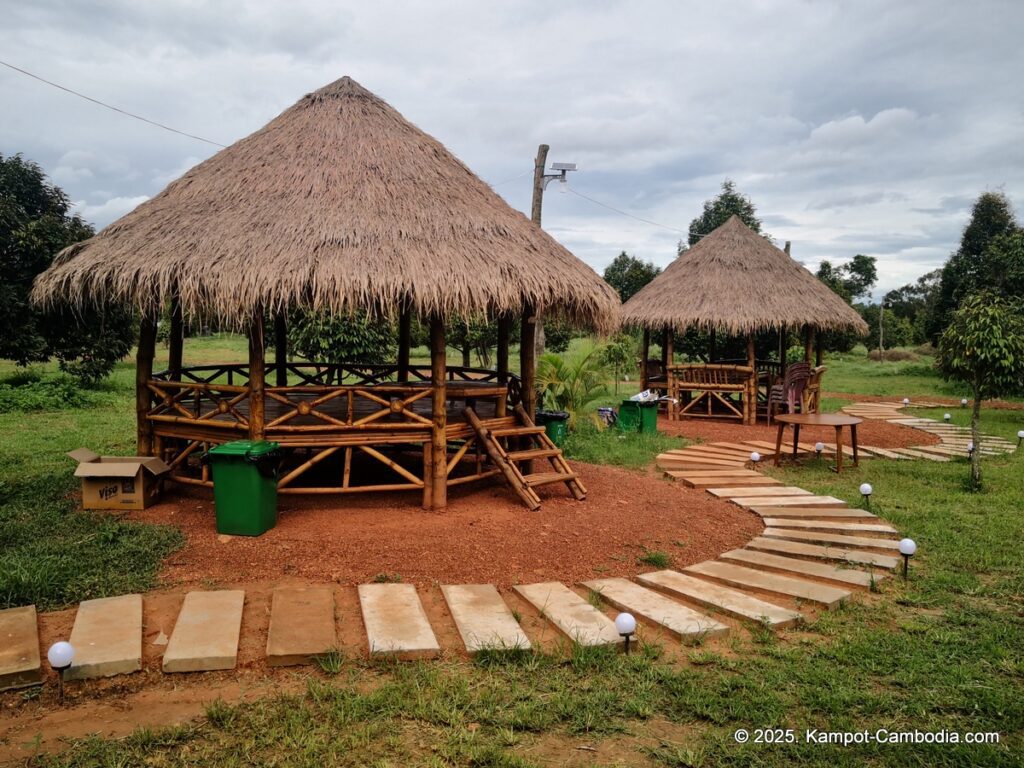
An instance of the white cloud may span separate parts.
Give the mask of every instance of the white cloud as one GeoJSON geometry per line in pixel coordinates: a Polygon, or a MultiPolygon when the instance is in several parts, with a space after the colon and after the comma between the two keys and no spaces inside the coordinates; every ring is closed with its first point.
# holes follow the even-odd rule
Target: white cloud
{"type": "Polygon", "coordinates": [[[142,196],[124,197],[119,196],[110,198],[98,204],[91,204],[83,202],[75,202],[73,206],[74,212],[78,213],[88,221],[92,221],[109,223],[124,215],[149,199],[149,196],[143,195],[142,196]]]}

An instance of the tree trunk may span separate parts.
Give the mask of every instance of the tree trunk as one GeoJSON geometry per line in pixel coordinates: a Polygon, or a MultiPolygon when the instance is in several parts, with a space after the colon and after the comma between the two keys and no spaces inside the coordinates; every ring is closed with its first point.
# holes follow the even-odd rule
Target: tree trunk
{"type": "Polygon", "coordinates": [[[462,365],[465,369],[471,367],[471,355],[472,349],[471,345],[467,344],[461,348],[462,361],[462,365]]]}
{"type": "Polygon", "coordinates": [[[981,471],[980,430],[980,418],[981,396],[979,388],[975,385],[971,425],[972,440],[974,448],[970,456],[971,466],[971,488],[976,491],[981,489],[982,482],[981,471]]]}

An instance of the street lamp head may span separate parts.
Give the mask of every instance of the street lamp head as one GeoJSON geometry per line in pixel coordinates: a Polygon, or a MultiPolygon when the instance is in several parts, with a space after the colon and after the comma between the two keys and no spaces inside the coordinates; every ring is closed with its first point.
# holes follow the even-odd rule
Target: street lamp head
{"type": "Polygon", "coordinates": [[[577,163],[551,163],[551,170],[563,172],[568,171],[577,171],[577,163]]]}

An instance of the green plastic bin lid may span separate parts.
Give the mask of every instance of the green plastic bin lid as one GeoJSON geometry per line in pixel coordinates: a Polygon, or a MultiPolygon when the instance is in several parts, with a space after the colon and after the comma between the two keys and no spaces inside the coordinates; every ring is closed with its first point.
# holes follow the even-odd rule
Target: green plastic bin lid
{"type": "Polygon", "coordinates": [[[241,440],[230,442],[216,446],[208,452],[213,455],[224,456],[261,456],[276,450],[280,447],[278,442],[241,440]]]}

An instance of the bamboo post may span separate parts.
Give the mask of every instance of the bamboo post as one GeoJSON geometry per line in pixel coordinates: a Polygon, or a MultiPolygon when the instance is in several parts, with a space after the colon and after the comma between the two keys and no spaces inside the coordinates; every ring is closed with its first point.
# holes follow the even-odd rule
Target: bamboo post
{"type": "Polygon", "coordinates": [[[411,311],[407,303],[403,302],[399,318],[397,368],[397,378],[400,383],[407,383],[409,376],[411,333],[411,311]]]}
{"type": "Polygon", "coordinates": [[[264,321],[262,308],[257,308],[253,313],[248,331],[249,347],[249,436],[251,440],[262,440],[265,432],[265,352],[264,321]]]}
{"type": "Polygon", "coordinates": [[[521,400],[523,407],[533,420],[536,410],[536,402],[535,337],[537,317],[533,307],[527,305],[523,311],[521,325],[520,354],[520,372],[522,393],[521,400]]]}
{"type": "Polygon", "coordinates": [[[713,327],[709,332],[709,363],[714,363],[716,358],[716,331],[713,327]]]}
{"type": "Polygon", "coordinates": [[[750,332],[747,339],[747,357],[748,365],[752,370],[748,383],[746,395],[747,399],[746,416],[746,423],[751,425],[756,424],[756,406],[757,400],[756,396],[757,378],[754,335],[750,332]]]}
{"type": "Polygon", "coordinates": [[[148,416],[151,400],[149,382],[152,377],[157,328],[156,317],[150,314],[144,314],[140,323],[140,334],[137,352],[136,377],[137,455],[150,456],[153,450],[153,428],[148,416]]]}
{"type": "Polygon", "coordinates": [[[809,363],[812,356],[813,334],[813,329],[809,326],[805,326],[804,333],[804,361],[809,363]]]}
{"type": "Polygon", "coordinates": [[[780,366],[780,375],[784,378],[787,366],[787,330],[785,325],[780,325],[779,331],[778,350],[780,366]]]}
{"type": "Polygon", "coordinates": [[[447,448],[446,425],[447,406],[446,387],[447,374],[446,369],[446,354],[445,327],[443,317],[435,315],[430,320],[431,372],[432,400],[432,430],[428,464],[425,457],[425,470],[424,485],[431,485],[429,505],[430,509],[444,509],[447,505],[447,448]]]}
{"type": "Polygon", "coordinates": [[[286,318],[283,311],[275,313],[274,322],[275,344],[275,376],[276,386],[281,387],[287,386],[287,327],[286,318]]]}
{"type": "MultiPolygon", "coordinates": [[[[510,320],[507,315],[503,314],[497,318],[497,376],[500,384],[507,386],[509,381],[509,340],[510,320]]],[[[500,398],[496,406],[496,417],[504,417],[507,412],[507,397],[500,398]]]]}
{"type": "Polygon", "coordinates": [[[823,363],[823,351],[821,342],[820,331],[816,330],[814,342],[815,346],[815,364],[820,367],[823,363]]]}
{"type": "Polygon", "coordinates": [[[643,328],[640,368],[640,387],[641,391],[648,389],[647,360],[649,355],[650,339],[650,332],[648,328],[643,328]]]}
{"type": "MultiPolygon", "coordinates": [[[[670,327],[666,327],[664,339],[664,353],[665,363],[663,367],[666,380],[666,395],[672,398],[672,378],[671,369],[674,364],[674,330],[670,327]]],[[[666,412],[670,419],[675,419],[675,406],[669,401],[666,405],[666,412]]]]}
{"type": "Polygon", "coordinates": [[[183,361],[183,347],[184,333],[182,308],[179,294],[175,291],[171,297],[170,320],[168,347],[168,367],[170,379],[174,381],[180,381],[183,361]]]}

